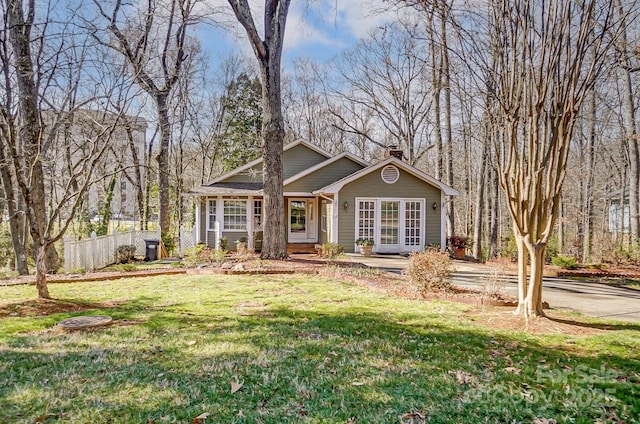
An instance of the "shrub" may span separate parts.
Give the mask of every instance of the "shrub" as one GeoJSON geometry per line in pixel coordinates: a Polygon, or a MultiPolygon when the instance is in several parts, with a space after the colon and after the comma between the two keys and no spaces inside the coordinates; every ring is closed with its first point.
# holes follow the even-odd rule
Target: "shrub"
{"type": "Polygon", "coordinates": [[[555,266],[561,267],[561,268],[570,270],[577,269],[578,265],[575,257],[571,256],[557,256],[552,258],[552,264],[555,266]]]}
{"type": "Polygon", "coordinates": [[[185,251],[183,262],[186,266],[198,266],[204,264],[210,264],[215,263],[219,264],[223,263],[227,251],[220,249],[212,249],[203,244],[198,244],[198,245],[185,251]]]}
{"type": "Polygon", "coordinates": [[[136,248],[134,245],[122,245],[117,248],[115,254],[115,259],[117,264],[124,263],[131,263],[134,259],[136,248]]]}
{"type": "Polygon", "coordinates": [[[320,256],[329,259],[334,259],[338,257],[344,253],[344,248],[342,245],[335,243],[325,243],[321,245],[320,256]]]}
{"type": "Polygon", "coordinates": [[[417,289],[420,294],[424,295],[430,291],[439,291],[451,289],[451,279],[453,272],[453,266],[450,258],[448,254],[435,251],[436,250],[428,250],[424,252],[413,253],[410,257],[408,266],[405,272],[413,286],[417,289]]]}

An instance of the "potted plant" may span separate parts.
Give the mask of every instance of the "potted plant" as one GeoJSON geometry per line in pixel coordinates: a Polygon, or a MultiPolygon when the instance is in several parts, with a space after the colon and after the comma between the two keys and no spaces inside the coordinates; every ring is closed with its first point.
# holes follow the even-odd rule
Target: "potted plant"
{"type": "Polygon", "coordinates": [[[371,256],[373,247],[374,245],[374,240],[369,238],[360,238],[356,240],[356,244],[359,246],[360,253],[364,256],[371,256]]]}
{"type": "Polygon", "coordinates": [[[466,248],[469,240],[465,237],[457,236],[453,236],[448,239],[448,244],[453,250],[455,259],[464,259],[466,254],[466,248]]]}

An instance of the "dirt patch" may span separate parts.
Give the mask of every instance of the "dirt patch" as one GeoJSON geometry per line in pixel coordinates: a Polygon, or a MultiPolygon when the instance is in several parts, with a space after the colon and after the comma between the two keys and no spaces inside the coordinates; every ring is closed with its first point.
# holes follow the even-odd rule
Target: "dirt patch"
{"type": "Polygon", "coordinates": [[[78,303],[64,300],[46,299],[30,299],[26,300],[9,302],[0,302],[0,319],[14,317],[29,317],[46,316],[61,313],[71,313],[88,311],[100,309],[117,307],[125,302],[122,301],[113,301],[97,303],[78,303]]]}

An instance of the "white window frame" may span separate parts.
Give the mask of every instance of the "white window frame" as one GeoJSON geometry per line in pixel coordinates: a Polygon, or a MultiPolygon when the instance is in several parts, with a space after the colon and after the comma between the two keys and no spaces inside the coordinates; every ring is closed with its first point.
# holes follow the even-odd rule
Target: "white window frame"
{"type": "Polygon", "coordinates": [[[374,251],[380,248],[381,234],[380,230],[381,226],[381,203],[385,201],[399,201],[398,220],[399,220],[398,237],[399,246],[401,252],[414,251],[423,251],[426,240],[426,198],[403,198],[381,197],[356,197],[355,200],[356,209],[355,214],[355,227],[354,240],[361,238],[359,225],[360,207],[360,202],[369,201],[374,202],[374,237],[375,244],[374,251]],[[420,211],[418,244],[412,245],[406,245],[406,202],[416,202],[420,204],[420,211]]]}
{"type": "Polygon", "coordinates": [[[217,217],[217,204],[218,198],[207,198],[207,231],[215,231],[215,224],[217,217]],[[213,213],[212,210],[212,204],[213,206],[213,213]]]}
{"type": "Polygon", "coordinates": [[[222,224],[222,231],[229,232],[247,232],[247,207],[248,203],[247,199],[223,199],[222,204],[222,211],[223,217],[222,224]],[[227,202],[237,202],[242,204],[235,207],[236,211],[242,211],[242,213],[237,213],[233,215],[227,215],[227,202]],[[237,223],[232,227],[227,226],[227,217],[232,217],[236,218],[239,217],[244,218],[244,221],[239,224],[237,223]]]}

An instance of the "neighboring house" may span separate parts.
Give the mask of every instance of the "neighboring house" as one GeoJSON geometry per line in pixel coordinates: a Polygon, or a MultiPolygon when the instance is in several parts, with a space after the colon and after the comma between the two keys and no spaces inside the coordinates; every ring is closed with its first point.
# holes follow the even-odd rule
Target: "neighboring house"
{"type": "MultiPolygon", "coordinates": [[[[111,205],[112,219],[131,219],[138,216],[138,209],[134,175],[133,148],[140,161],[144,161],[145,154],[147,121],[143,118],[136,116],[118,116],[110,112],[87,109],[75,110],[73,116],[49,113],[49,125],[53,125],[55,119],[66,119],[56,133],[56,142],[60,148],[51,150],[56,156],[48,158],[51,168],[48,172],[52,175],[51,182],[55,187],[68,179],[64,178],[59,181],[52,176],[62,175],[69,178],[68,169],[71,163],[80,163],[90,152],[94,142],[106,128],[113,124],[115,119],[119,119],[113,131],[107,131],[109,139],[109,149],[94,170],[93,179],[98,181],[89,188],[87,195],[87,211],[90,218],[98,217],[104,207],[107,189],[111,180],[110,176],[115,173],[116,178],[111,205]]],[[[145,172],[144,166],[140,166],[139,172],[144,179],[145,172]]]]}
{"type": "MultiPolygon", "coordinates": [[[[445,246],[445,217],[443,207],[447,196],[456,196],[459,192],[402,161],[402,151],[391,149],[390,156],[376,164],[369,164],[348,152],[335,156],[305,141],[297,141],[285,146],[283,154],[285,206],[288,250],[295,251],[297,246],[321,244],[327,242],[343,245],[346,252],[355,252],[358,238],[374,239],[374,253],[405,253],[422,250],[429,245],[445,246]]],[[[262,159],[257,159],[191,191],[196,197],[196,232],[198,241],[213,247],[219,246],[220,238],[227,238],[228,248],[233,249],[235,241],[246,237],[250,246],[258,249],[264,214],[269,213],[263,205],[262,159]]]]}

